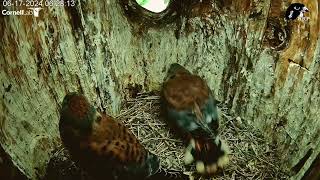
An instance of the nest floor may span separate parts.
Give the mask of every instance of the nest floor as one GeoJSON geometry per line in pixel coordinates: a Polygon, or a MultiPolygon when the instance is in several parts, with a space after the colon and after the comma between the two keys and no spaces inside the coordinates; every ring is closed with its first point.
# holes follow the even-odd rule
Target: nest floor
{"type": "MultiPolygon", "coordinates": [[[[288,173],[285,173],[281,168],[280,158],[277,157],[277,151],[275,146],[267,142],[260,132],[244,120],[239,117],[234,117],[228,114],[228,109],[219,106],[220,124],[219,128],[220,132],[220,137],[226,141],[230,149],[230,164],[214,177],[206,178],[195,175],[195,169],[194,165],[188,166],[184,165],[183,161],[185,145],[181,141],[178,136],[174,135],[174,131],[168,127],[165,119],[160,116],[160,97],[146,94],[141,94],[133,99],[128,99],[122,110],[116,118],[124,123],[136,136],[145,147],[160,158],[162,169],[171,169],[166,173],[171,173],[175,171],[182,172],[187,175],[192,179],[201,180],[205,179],[226,180],[268,180],[289,179],[288,173]]],[[[44,179],[49,180],[92,180],[87,174],[79,169],[71,159],[67,151],[61,146],[53,155],[47,167],[47,173],[44,179]]]]}
{"type": "MultiPolygon", "coordinates": [[[[227,108],[219,107],[220,123],[220,135],[227,143],[231,151],[229,165],[220,173],[210,179],[227,180],[237,179],[241,180],[260,179],[289,179],[288,175],[281,168],[280,160],[276,155],[276,148],[267,142],[259,131],[239,117],[233,117],[227,113],[227,108]]],[[[127,103],[118,116],[117,119],[121,120],[129,127],[146,148],[160,157],[162,167],[168,169],[180,171],[190,175],[191,179],[209,179],[207,178],[195,178],[191,175],[195,170],[195,166],[188,166],[184,165],[183,160],[185,146],[180,139],[175,136],[173,130],[168,127],[165,119],[160,116],[160,97],[141,94],[135,98],[127,100],[127,103]]]]}

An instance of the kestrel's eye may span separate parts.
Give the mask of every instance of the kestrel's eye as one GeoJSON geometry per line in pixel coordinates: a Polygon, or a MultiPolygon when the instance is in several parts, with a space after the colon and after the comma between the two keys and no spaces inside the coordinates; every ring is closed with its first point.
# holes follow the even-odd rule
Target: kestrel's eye
{"type": "Polygon", "coordinates": [[[294,10],[300,10],[300,7],[298,6],[294,6],[294,10]]]}
{"type": "Polygon", "coordinates": [[[171,79],[172,79],[176,77],[175,73],[174,75],[172,75],[168,78],[171,79]]]}
{"type": "Polygon", "coordinates": [[[195,114],[191,112],[189,112],[188,111],[187,116],[193,118],[195,117],[195,114]]]}
{"type": "Polygon", "coordinates": [[[102,117],[99,112],[98,114],[97,112],[96,117],[96,122],[99,123],[100,123],[100,122],[102,118],[102,117]]]}
{"type": "Polygon", "coordinates": [[[100,122],[102,118],[103,117],[99,116],[97,118],[97,122],[100,123],[100,122]]]}

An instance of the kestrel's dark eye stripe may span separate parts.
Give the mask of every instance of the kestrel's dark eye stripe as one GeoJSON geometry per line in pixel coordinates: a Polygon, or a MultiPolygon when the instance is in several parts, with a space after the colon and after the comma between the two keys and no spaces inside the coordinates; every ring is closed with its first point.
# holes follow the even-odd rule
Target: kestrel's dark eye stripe
{"type": "Polygon", "coordinates": [[[102,150],[104,153],[107,149],[107,145],[106,144],[102,146],[102,150]]]}
{"type": "Polygon", "coordinates": [[[173,79],[176,75],[175,74],[171,76],[170,75],[169,79],[173,79]]]}
{"type": "Polygon", "coordinates": [[[191,112],[189,112],[186,114],[190,117],[195,117],[195,114],[191,112]]]}
{"type": "Polygon", "coordinates": [[[100,124],[102,117],[101,116],[98,116],[96,120],[98,124],[99,122],[100,124]]]}

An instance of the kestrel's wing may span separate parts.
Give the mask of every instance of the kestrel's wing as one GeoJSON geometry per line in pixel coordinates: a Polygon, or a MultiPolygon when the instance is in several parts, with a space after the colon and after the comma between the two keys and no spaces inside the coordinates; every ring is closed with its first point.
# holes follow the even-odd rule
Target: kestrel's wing
{"type": "Polygon", "coordinates": [[[111,160],[114,164],[113,165],[119,169],[119,173],[126,173],[136,175],[141,175],[142,177],[146,177],[151,175],[155,173],[159,168],[159,159],[144,148],[137,139],[130,131],[126,126],[119,122],[117,122],[112,118],[102,114],[100,121],[98,117],[97,121],[93,126],[93,133],[88,142],[88,149],[96,156],[101,159],[111,160]]]}
{"type": "Polygon", "coordinates": [[[105,116],[107,115],[102,115],[100,122],[96,125],[94,125],[94,130],[90,142],[90,148],[95,150],[96,153],[103,156],[108,156],[118,160],[121,162],[129,163],[133,162],[138,163],[142,163],[144,160],[147,153],[146,149],[141,145],[137,139],[123,123],[117,122],[111,117],[105,116]]]}
{"type": "Polygon", "coordinates": [[[176,121],[176,124],[185,131],[194,132],[194,135],[200,134],[198,135],[204,134],[211,135],[213,130],[217,130],[218,121],[218,117],[217,113],[216,102],[212,96],[209,88],[204,80],[198,76],[193,75],[181,66],[177,64],[173,64],[169,70],[167,81],[163,84],[163,98],[165,102],[166,109],[168,117],[171,121],[176,121]]]}

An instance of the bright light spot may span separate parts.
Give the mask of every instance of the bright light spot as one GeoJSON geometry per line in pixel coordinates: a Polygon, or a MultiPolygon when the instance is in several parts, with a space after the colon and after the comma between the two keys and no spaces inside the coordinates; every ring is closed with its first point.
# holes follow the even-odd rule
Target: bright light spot
{"type": "Polygon", "coordinates": [[[167,7],[169,3],[170,0],[136,0],[136,2],[144,8],[150,11],[157,13],[164,11],[167,7]]]}

